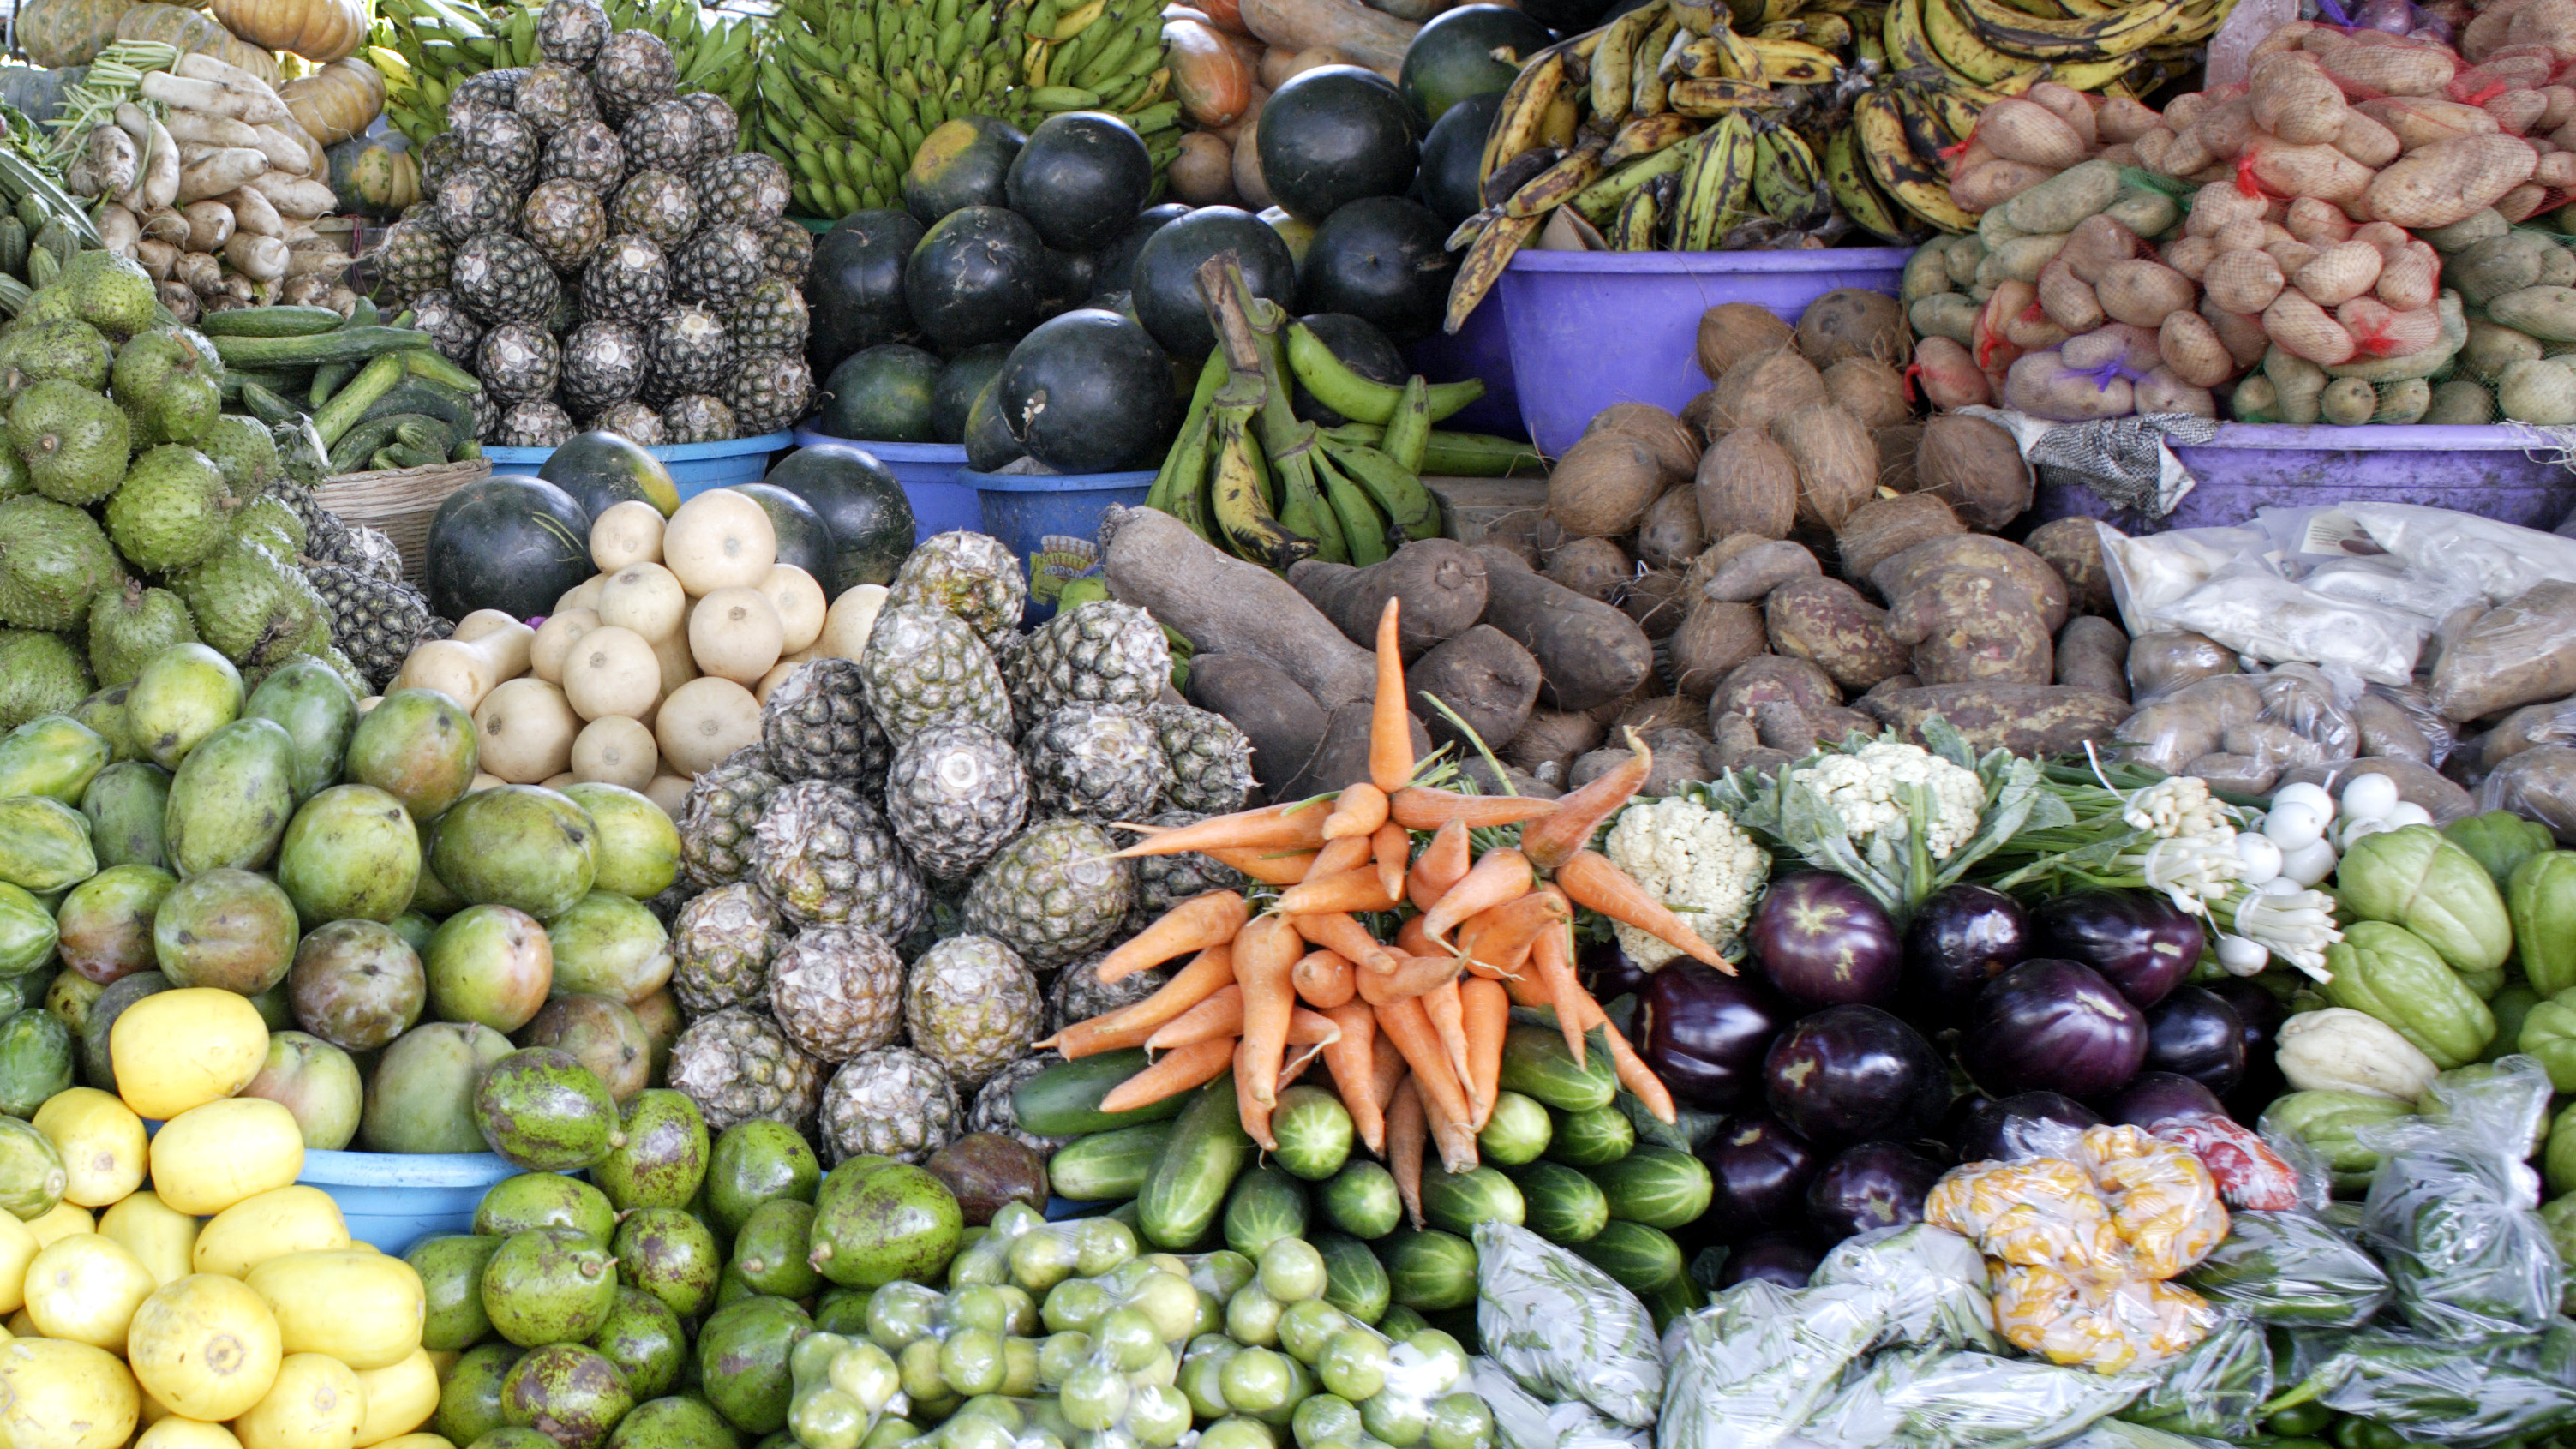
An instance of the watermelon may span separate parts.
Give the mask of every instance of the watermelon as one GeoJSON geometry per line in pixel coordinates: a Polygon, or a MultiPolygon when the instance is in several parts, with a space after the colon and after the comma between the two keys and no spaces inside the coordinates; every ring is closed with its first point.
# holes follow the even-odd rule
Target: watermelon
{"type": "Polygon", "coordinates": [[[1005,185],[1008,206],[1031,219],[1048,246],[1067,252],[1090,253],[1110,243],[1145,204],[1154,182],[1154,166],[1144,141],[1122,118],[1101,112],[1069,112],[1052,115],[1032,130],[1008,167],[1005,185]]]}
{"type": "Polygon", "coordinates": [[[967,450],[969,469],[985,473],[995,473],[1026,455],[1019,444],[1011,435],[999,405],[999,378],[998,373],[978,394],[970,408],[963,443],[967,450]]]}
{"type": "Polygon", "coordinates": [[[677,509],[680,501],[675,482],[664,464],[646,449],[618,433],[596,430],[577,435],[556,449],[538,471],[538,477],[564,490],[593,520],[619,501],[644,501],[667,517],[677,509]]]}
{"type": "Polygon", "coordinates": [[[943,123],[925,135],[901,181],[901,193],[907,211],[926,227],[957,210],[976,206],[999,207],[1007,205],[1006,178],[1027,137],[996,117],[972,113],[943,123]]]}
{"type": "Polygon", "coordinates": [[[1254,1259],[1275,1240],[1306,1237],[1312,1207],[1304,1184],[1278,1166],[1267,1166],[1243,1173],[1232,1186],[1222,1216],[1222,1229],[1227,1247],[1254,1259]]]}
{"type": "Polygon", "coordinates": [[[834,437],[877,442],[928,443],[936,440],[932,420],[932,389],[942,367],[936,355],[906,344],[890,343],[864,349],[844,359],[827,377],[811,425],[818,431],[834,437]]]}
{"type": "Polygon", "coordinates": [[[458,620],[477,609],[492,608],[519,620],[547,615],[560,597],[596,572],[588,551],[590,516],[564,489],[537,477],[504,473],[463,485],[440,505],[432,517],[426,551],[427,588],[434,613],[458,620]]]}
{"type": "Polygon", "coordinates": [[[817,241],[804,289],[811,319],[806,353],[815,376],[825,377],[845,358],[858,350],[898,340],[915,332],[903,295],[906,262],[923,237],[924,225],[902,210],[872,209],[845,216],[817,241]]]}
{"type": "Polygon", "coordinates": [[[1190,208],[1183,203],[1167,202],[1146,209],[1128,220],[1110,243],[1098,253],[1095,264],[1093,300],[1097,301],[1109,294],[1130,292],[1136,259],[1147,241],[1163,227],[1189,213],[1190,208]]]}
{"type": "Polygon", "coordinates": [[[1063,251],[1050,247],[1043,251],[1040,264],[1038,318],[1045,321],[1087,303],[1093,289],[1097,263],[1092,254],[1063,251]]]}
{"type": "Polygon", "coordinates": [[[1038,326],[1014,348],[997,379],[997,405],[1012,437],[1031,458],[1067,475],[1154,468],[1171,440],[1177,412],[1168,361],[1141,326],[1107,311],[1083,308],[1038,326]]]}
{"type": "Polygon", "coordinates": [[[1515,1178],[1525,1206],[1524,1226],[1552,1242],[1569,1244],[1587,1241],[1598,1235],[1608,1221],[1607,1197],[1590,1178],[1568,1166],[1552,1162],[1538,1162],[1516,1171],[1515,1178]]]}
{"type": "Polygon", "coordinates": [[[1227,251],[1235,252],[1251,294],[1289,306],[1295,286],[1295,261],[1280,234],[1253,215],[1233,206],[1202,207],[1161,227],[1145,242],[1134,265],[1132,290],[1136,313],[1144,328],[1165,351],[1185,361],[1200,361],[1214,348],[1215,339],[1197,283],[1197,269],[1206,259],[1227,251]]]}
{"type": "Polygon", "coordinates": [[[777,540],[776,562],[801,569],[819,584],[827,600],[840,594],[837,541],[815,507],[800,496],[772,483],[735,484],[731,490],[753,499],[769,515],[777,540]]]}
{"type": "Polygon", "coordinates": [[[975,204],[942,216],[921,238],[904,270],[903,293],[912,319],[943,350],[955,351],[983,343],[1016,340],[1037,322],[1045,262],[1043,242],[1029,221],[1001,207],[975,204]]]}
{"type": "Polygon", "coordinates": [[[1398,78],[1398,90],[1425,124],[1436,123],[1452,107],[1473,95],[1500,94],[1517,77],[1520,65],[1551,42],[1546,28],[1519,9],[1492,4],[1472,4],[1445,11],[1423,24],[1407,48],[1398,78]]]}
{"type": "Polygon", "coordinates": [[[1432,335],[1442,325],[1457,258],[1444,247],[1449,229],[1426,206],[1399,196],[1363,197],[1340,207],[1317,228],[1298,270],[1298,303],[1300,311],[1349,313],[1374,325],[1396,344],[1410,343],[1432,335]]]}
{"type": "Polygon", "coordinates": [[[1500,93],[1481,93],[1457,101],[1432,125],[1423,145],[1414,195],[1452,229],[1481,208],[1480,173],[1483,146],[1501,102],[1500,93]]]}
{"type": "Polygon", "coordinates": [[[1565,1245],[1632,1292],[1644,1293],[1659,1288],[1681,1274],[1684,1266],[1680,1247],[1667,1233],[1642,1223],[1612,1219],[1594,1237],[1565,1245]]]}
{"type": "Polygon", "coordinates": [[[1366,68],[1350,65],[1329,65],[1303,71],[1279,87],[1261,111],[1255,139],[1262,175],[1275,201],[1293,214],[1320,223],[1347,202],[1367,196],[1400,195],[1413,183],[1418,163],[1421,120],[1391,82],[1366,68]]]}
{"type": "Polygon", "coordinates": [[[911,507],[899,481],[874,456],[848,444],[832,443],[796,450],[772,468],[764,481],[802,499],[816,511],[833,542],[838,558],[836,589],[889,582],[912,546],[916,528],[911,507]]]}
{"type": "Polygon", "coordinates": [[[962,443],[975,398],[1001,369],[1013,349],[1010,344],[991,343],[964,350],[942,367],[933,386],[931,405],[932,431],[938,442],[952,444],[962,443]]]}

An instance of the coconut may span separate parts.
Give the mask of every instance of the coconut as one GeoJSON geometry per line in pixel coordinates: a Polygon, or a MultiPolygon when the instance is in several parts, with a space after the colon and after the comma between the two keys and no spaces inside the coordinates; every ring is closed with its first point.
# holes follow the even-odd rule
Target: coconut
{"type": "Polygon", "coordinates": [[[1704,602],[1691,611],[1670,639],[1671,665],[1677,694],[1706,696],[1735,668],[1767,650],[1767,638],[1761,609],[1751,604],[1704,602]]]}
{"type": "Polygon", "coordinates": [[[1553,552],[1546,570],[1546,577],[1588,598],[1607,603],[1634,573],[1625,550],[1608,538],[1586,537],[1573,540],[1553,552]]]}
{"type": "Polygon", "coordinates": [[[1799,477],[1795,460],[1762,429],[1748,428],[1726,434],[1708,450],[1698,469],[1694,492],[1705,536],[1723,539],[1747,533],[1764,538],[1785,538],[1796,522],[1799,477]]]}
{"type": "Polygon", "coordinates": [[[1900,494],[1914,492],[1918,486],[1913,462],[1923,431],[1922,423],[1909,421],[1895,426],[1872,429],[1872,438],[1878,449],[1880,466],[1879,485],[1881,490],[1900,494]]]}
{"type": "Polygon", "coordinates": [[[2033,530],[2024,541],[2025,547],[2037,554],[2055,570],[2066,583],[2070,612],[2082,614],[2110,614],[2114,603],[2100,545],[2098,526],[2090,518],[2070,517],[2049,522],[2033,530]]]}
{"type": "Polygon", "coordinates": [[[1868,429],[1849,413],[1831,404],[1820,404],[1789,412],[1770,424],[1770,432],[1798,469],[1799,489],[1796,513],[1798,521],[1831,530],[1839,527],[1850,513],[1875,495],[1879,471],[1876,449],[1868,429]]]}
{"type": "Polygon", "coordinates": [[[1682,593],[1684,574],[1672,570],[1648,569],[1626,585],[1619,595],[1619,605],[1650,640],[1662,640],[1678,628],[1686,609],[1682,593]]]}
{"type": "Polygon", "coordinates": [[[1585,436],[1601,433],[1620,433],[1648,447],[1669,476],[1677,480],[1690,478],[1702,453],[1698,434],[1675,415],[1653,405],[1641,403],[1617,403],[1600,411],[1586,427],[1585,436]]]}
{"type": "Polygon", "coordinates": [[[1648,507],[1634,544],[1638,558],[1653,568],[1684,569],[1702,549],[1703,526],[1694,489],[1678,488],[1667,491],[1648,507]]]}
{"type": "Polygon", "coordinates": [[[1796,346],[1819,369],[1847,357],[1865,357],[1900,366],[1911,358],[1911,334],[1903,308],[1893,296],[1858,288],[1839,288],[1821,295],[1804,310],[1796,329],[1796,346]]]}
{"type": "Polygon", "coordinates": [[[1979,530],[1998,530],[2031,505],[2034,478],[2009,431],[1984,419],[1958,414],[1942,414],[1927,421],[1913,461],[1917,490],[1943,498],[1966,525],[1979,530]]]}
{"type": "Polygon", "coordinates": [[[1827,366],[1820,376],[1829,399],[1874,430],[1904,424],[1913,417],[1903,374],[1896,368],[1871,357],[1846,357],[1827,366]]]}
{"type": "Polygon", "coordinates": [[[1712,415],[1715,401],[1715,389],[1707,389],[1698,393],[1686,404],[1678,415],[1680,421],[1703,436],[1713,440],[1726,430],[1716,424],[1712,415]]]}
{"type": "Polygon", "coordinates": [[[1710,408],[1712,429],[1765,428],[1775,419],[1797,409],[1828,402],[1820,374],[1793,346],[1781,346],[1754,353],[1734,365],[1716,384],[1710,408]]]}
{"type": "Polygon", "coordinates": [[[1720,379],[1740,361],[1758,352],[1790,344],[1796,335],[1791,326],[1770,310],[1755,304],[1731,301],[1705,310],[1697,327],[1696,357],[1702,372],[1711,379],[1720,379]]]}
{"type": "MultiPolygon", "coordinates": [[[[1547,522],[1552,522],[1569,538],[1624,536],[1636,530],[1650,504],[1662,493],[1666,482],[1663,467],[1654,450],[1622,431],[1608,431],[1585,436],[1563,455],[1549,478],[1547,522]]],[[[1537,542],[1543,556],[1554,554],[1556,547],[1544,534],[1544,522],[1537,542]]]]}
{"type": "Polygon", "coordinates": [[[1864,581],[1879,562],[1931,538],[1967,531],[1946,502],[1930,494],[1916,493],[1869,501],[1852,512],[1836,535],[1845,577],[1864,581]]]}

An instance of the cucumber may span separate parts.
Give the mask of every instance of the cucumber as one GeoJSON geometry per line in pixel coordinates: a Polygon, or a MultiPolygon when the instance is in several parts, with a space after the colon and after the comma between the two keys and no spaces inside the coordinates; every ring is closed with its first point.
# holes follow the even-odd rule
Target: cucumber
{"type": "Polygon", "coordinates": [[[1375,1161],[1363,1160],[1348,1163],[1342,1170],[1315,1190],[1325,1220],[1343,1232],[1361,1239],[1379,1239],[1395,1229],[1402,1217],[1403,1207],[1399,1190],[1389,1170],[1375,1161]]]}
{"type": "Polygon", "coordinates": [[[328,402],[330,396],[347,383],[357,370],[356,363],[338,362],[317,367],[308,398],[310,405],[317,408],[328,402]]]}
{"type": "Polygon", "coordinates": [[[1589,1175],[1605,1194],[1611,1217],[1667,1230],[1678,1229],[1698,1219],[1706,1211],[1713,1194],[1713,1180],[1706,1165],[1690,1153],[1671,1148],[1650,1146],[1638,1149],[1618,1161],[1589,1169],[1589,1175]]]}
{"type": "Polygon", "coordinates": [[[1424,1220],[1429,1225],[1466,1237],[1479,1222],[1502,1221],[1518,1227],[1525,1219],[1525,1204],[1517,1187],[1497,1169],[1481,1166],[1456,1175],[1434,1166],[1425,1170],[1421,1187],[1424,1220]]]}
{"type": "Polygon", "coordinates": [[[330,308],[307,306],[272,306],[242,308],[204,314],[196,329],[208,337],[273,338],[307,337],[342,329],[348,320],[330,308]]]}
{"type": "Polygon", "coordinates": [[[1087,1135],[1057,1150],[1047,1164],[1048,1181],[1055,1194],[1073,1201],[1112,1201],[1135,1197],[1172,1132],[1172,1124],[1164,1121],[1087,1135]]]}
{"type": "Polygon", "coordinates": [[[402,354],[405,370],[413,377],[444,386],[464,397],[469,397],[480,388],[479,380],[434,350],[414,349],[402,354]]]}
{"type": "Polygon", "coordinates": [[[364,295],[358,297],[344,325],[349,326],[374,326],[380,323],[381,315],[376,303],[364,295]]]}
{"type": "Polygon", "coordinates": [[[1648,1310],[1659,1334],[1675,1319],[1707,1306],[1707,1295],[1687,1271],[1676,1274],[1664,1284],[1640,1294],[1640,1300],[1648,1310]]]}
{"type": "Polygon", "coordinates": [[[1567,1245],[1569,1249],[1633,1292],[1645,1294],[1662,1287],[1685,1270],[1680,1246],[1665,1232],[1645,1224],[1613,1219],[1592,1239],[1567,1245]]]}
{"type": "Polygon", "coordinates": [[[1315,1234],[1311,1241],[1326,1263],[1327,1282],[1323,1300],[1363,1323],[1376,1324],[1390,1304],[1390,1287],[1386,1271],[1366,1243],[1346,1234],[1326,1231],[1315,1234]]]}
{"type": "Polygon", "coordinates": [[[398,327],[344,328],[310,336],[214,336],[215,348],[227,367],[315,367],[333,361],[362,361],[399,351],[433,347],[432,339],[425,333],[398,327]]]}
{"type": "Polygon", "coordinates": [[[440,384],[405,373],[374,403],[366,409],[364,416],[370,418],[390,413],[414,413],[436,418],[448,425],[450,433],[470,436],[474,429],[473,409],[469,397],[457,394],[440,384]]]}
{"type": "Polygon", "coordinates": [[[1512,1091],[1499,1091],[1485,1126],[1478,1133],[1480,1156],[1485,1161],[1504,1167],[1518,1166],[1535,1161],[1544,1153],[1552,1138],[1553,1124],[1548,1109],[1534,1098],[1512,1091]]]}
{"type": "Polygon", "coordinates": [[[399,413],[371,417],[356,424],[334,444],[329,455],[331,472],[336,475],[355,471],[380,450],[394,445],[403,427],[418,424],[436,429],[443,425],[423,414],[399,413]]]}
{"type": "MultiPolygon", "coordinates": [[[[1253,1154],[1253,1143],[1240,1122],[1230,1071],[1186,1097],[1170,1140],[1137,1197],[1138,1227],[1143,1237],[1159,1248],[1182,1249],[1198,1243],[1215,1221],[1235,1178],[1253,1154]]],[[[1022,1084],[1017,1092],[1024,1094],[1044,1076],[1022,1084]]]]}
{"type": "Polygon", "coordinates": [[[1011,1101],[1021,1129],[1038,1136],[1074,1136],[1177,1118],[1191,1099],[1188,1094],[1178,1094],[1126,1113],[1100,1113],[1099,1104],[1108,1093],[1146,1065],[1146,1054],[1140,1049],[1127,1049],[1054,1064],[1015,1087],[1011,1101]]]}
{"type": "Polygon", "coordinates": [[[1551,1161],[1581,1168],[1599,1167],[1623,1159],[1635,1148],[1635,1125],[1616,1105],[1607,1105],[1590,1110],[1556,1115],[1550,1142],[1543,1156],[1551,1161]]]}
{"type": "Polygon", "coordinates": [[[405,374],[401,358],[390,354],[372,359],[321,408],[312,415],[312,423],[323,446],[331,447],[374,408],[405,374]]]}
{"type": "Polygon", "coordinates": [[[1500,1066],[1499,1085],[1562,1111],[1579,1112],[1609,1105],[1615,1098],[1618,1083],[1605,1044],[1587,1050],[1585,1062],[1576,1062],[1569,1053],[1558,1029],[1516,1023],[1507,1029],[1500,1066]]]}
{"type": "Polygon", "coordinates": [[[243,377],[240,386],[241,400],[254,416],[262,422],[274,426],[301,415],[300,411],[280,395],[258,382],[243,377]]]}
{"type": "Polygon", "coordinates": [[[1514,1176],[1526,1207],[1523,1225],[1549,1241],[1564,1244],[1580,1243],[1597,1236],[1609,1219],[1608,1201],[1599,1186],[1583,1173],[1562,1164],[1541,1161],[1518,1171],[1514,1176]]]}
{"type": "Polygon", "coordinates": [[[1306,1237],[1311,1207],[1306,1189],[1298,1179],[1276,1167],[1262,1167],[1240,1175],[1227,1198],[1223,1218],[1223,1235],[1229,1249],[1256,1259],[1262,1250],[1278,1239],[1306,1237]]]}
{"type": "Polygon", "coordinates": [[[1273,1154],[1280,1166],[1307,1181],[1324,1181],[1340,1171],[1350,1154],[1356,1131],[1349,1112],[1336,1096],[1320,1088],[1300,1084],[1279,1093],[1271,1124],[1277,1144],[1273,1154]]]}
{"type": "Polygon", "coordinates": [[[1463,1307],[1477,1300],[1477,1253],[1470,1241],[1442,1230],[1400,1230],[1373,1247],[1386,1271],[1392,1304],[1424,1314],[1463,1307]]]}

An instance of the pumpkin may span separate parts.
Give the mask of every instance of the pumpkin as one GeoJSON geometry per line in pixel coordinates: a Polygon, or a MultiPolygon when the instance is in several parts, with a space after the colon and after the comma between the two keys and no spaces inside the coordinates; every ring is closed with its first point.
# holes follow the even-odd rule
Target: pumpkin
{"type": "Polygon", "coordinates": [[[398,135],[387,142],[359,136],[328,147],[328,177],[339,211],[373,217],[396,216],[421,198],[417,163],[398,135]]]}
{"type": "Polygon", "coordinates": [[[261,47],[288,52],[316,62],[329,62],[353,54],[363,42],[370,23],[364,0],[213,0],[213,16],[235,35],[261,47]]]}
{"type": "Polygon", "coordinates": [[[326,148],[363,133],[382,111],[386,98],[386,82],[373,66],[353,56],[332,61],[314,73],[285,83],[279,92],[298,123],[326,148]]]}
{"type": "Polygon", "coordinates": [[[209,44],[199,48],[202,52],[260,79],[273,89],[282,83],[283,75],[276,54],[241,40],[227,32],[218,34],[209,44]]]}
{"type": "Polygon", "coordinates": [[[127,0],[24,0],[17,10],[15,27],[18,43],[35,65],[51,68],[88,64],[104,46],[117,37],[118,20],[130,6],[127,0]]]}
{"type": "Polygon", "coordinates": [[[215,38],[227,35],[223,28],[201,11],[171,4],[153,3],[148,0],[125,8],[116,23],[114,33],[117,40],[165,43],[187,52],[209,51],[215,38]]]}

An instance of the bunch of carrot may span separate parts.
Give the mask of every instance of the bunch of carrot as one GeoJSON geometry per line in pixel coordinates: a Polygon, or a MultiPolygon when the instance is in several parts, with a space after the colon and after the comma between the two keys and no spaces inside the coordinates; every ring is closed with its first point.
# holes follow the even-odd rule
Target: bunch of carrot
{"type": "Polygon", "coordinates": [[[1166,984],[1144,1000],[1065,1028],[1046,1043],[1069,1059],[1136,1046],[1161,1055],[1103,1099],[1102,1110],[1125,1111],[1200,1086],[1231,1070],[1243,1127],[1265,1150],[1276,1147],[1269,1120],[1281,1092],[1320,1056],[1365,1145],[1384,1156],[1418,1225],[1426,1142],[1452,1173],[1477,1165],[1476,1137],[1495,1106],[1505,1030],[1513,1005],[1551,1010],[1579,1061],[1590,1029],[1601,1028],[1620,1082],[1666,1123],[1675,1117],[1671,1096],[1576,977],[1572,913],[1578,905],[1646,931],[1724,972],[1733,969],[1680,918],[1587,843],[1648,778],[1652,757],[1631,733],[1631,760],[1555,801],[1464,794],[1418,784],[1397,638],[1398,602],[1389,600],[1378,627],[1369,780],[1314,800],[1248,810],[1172,829],[1120,825],[1147,836],[1120,857],[1201,852],[1283,891],[1259,916],[1236,891],[1214,891],[1183,902],[1100,961],[1104,983],[1189,956],[1166,984]],[[1475,853],[1470,830],[1518,826],[1518,844],[1475,853]],[[1391,943],[1378,940],[1359,917],[1409,909],[1391,943]]]}

